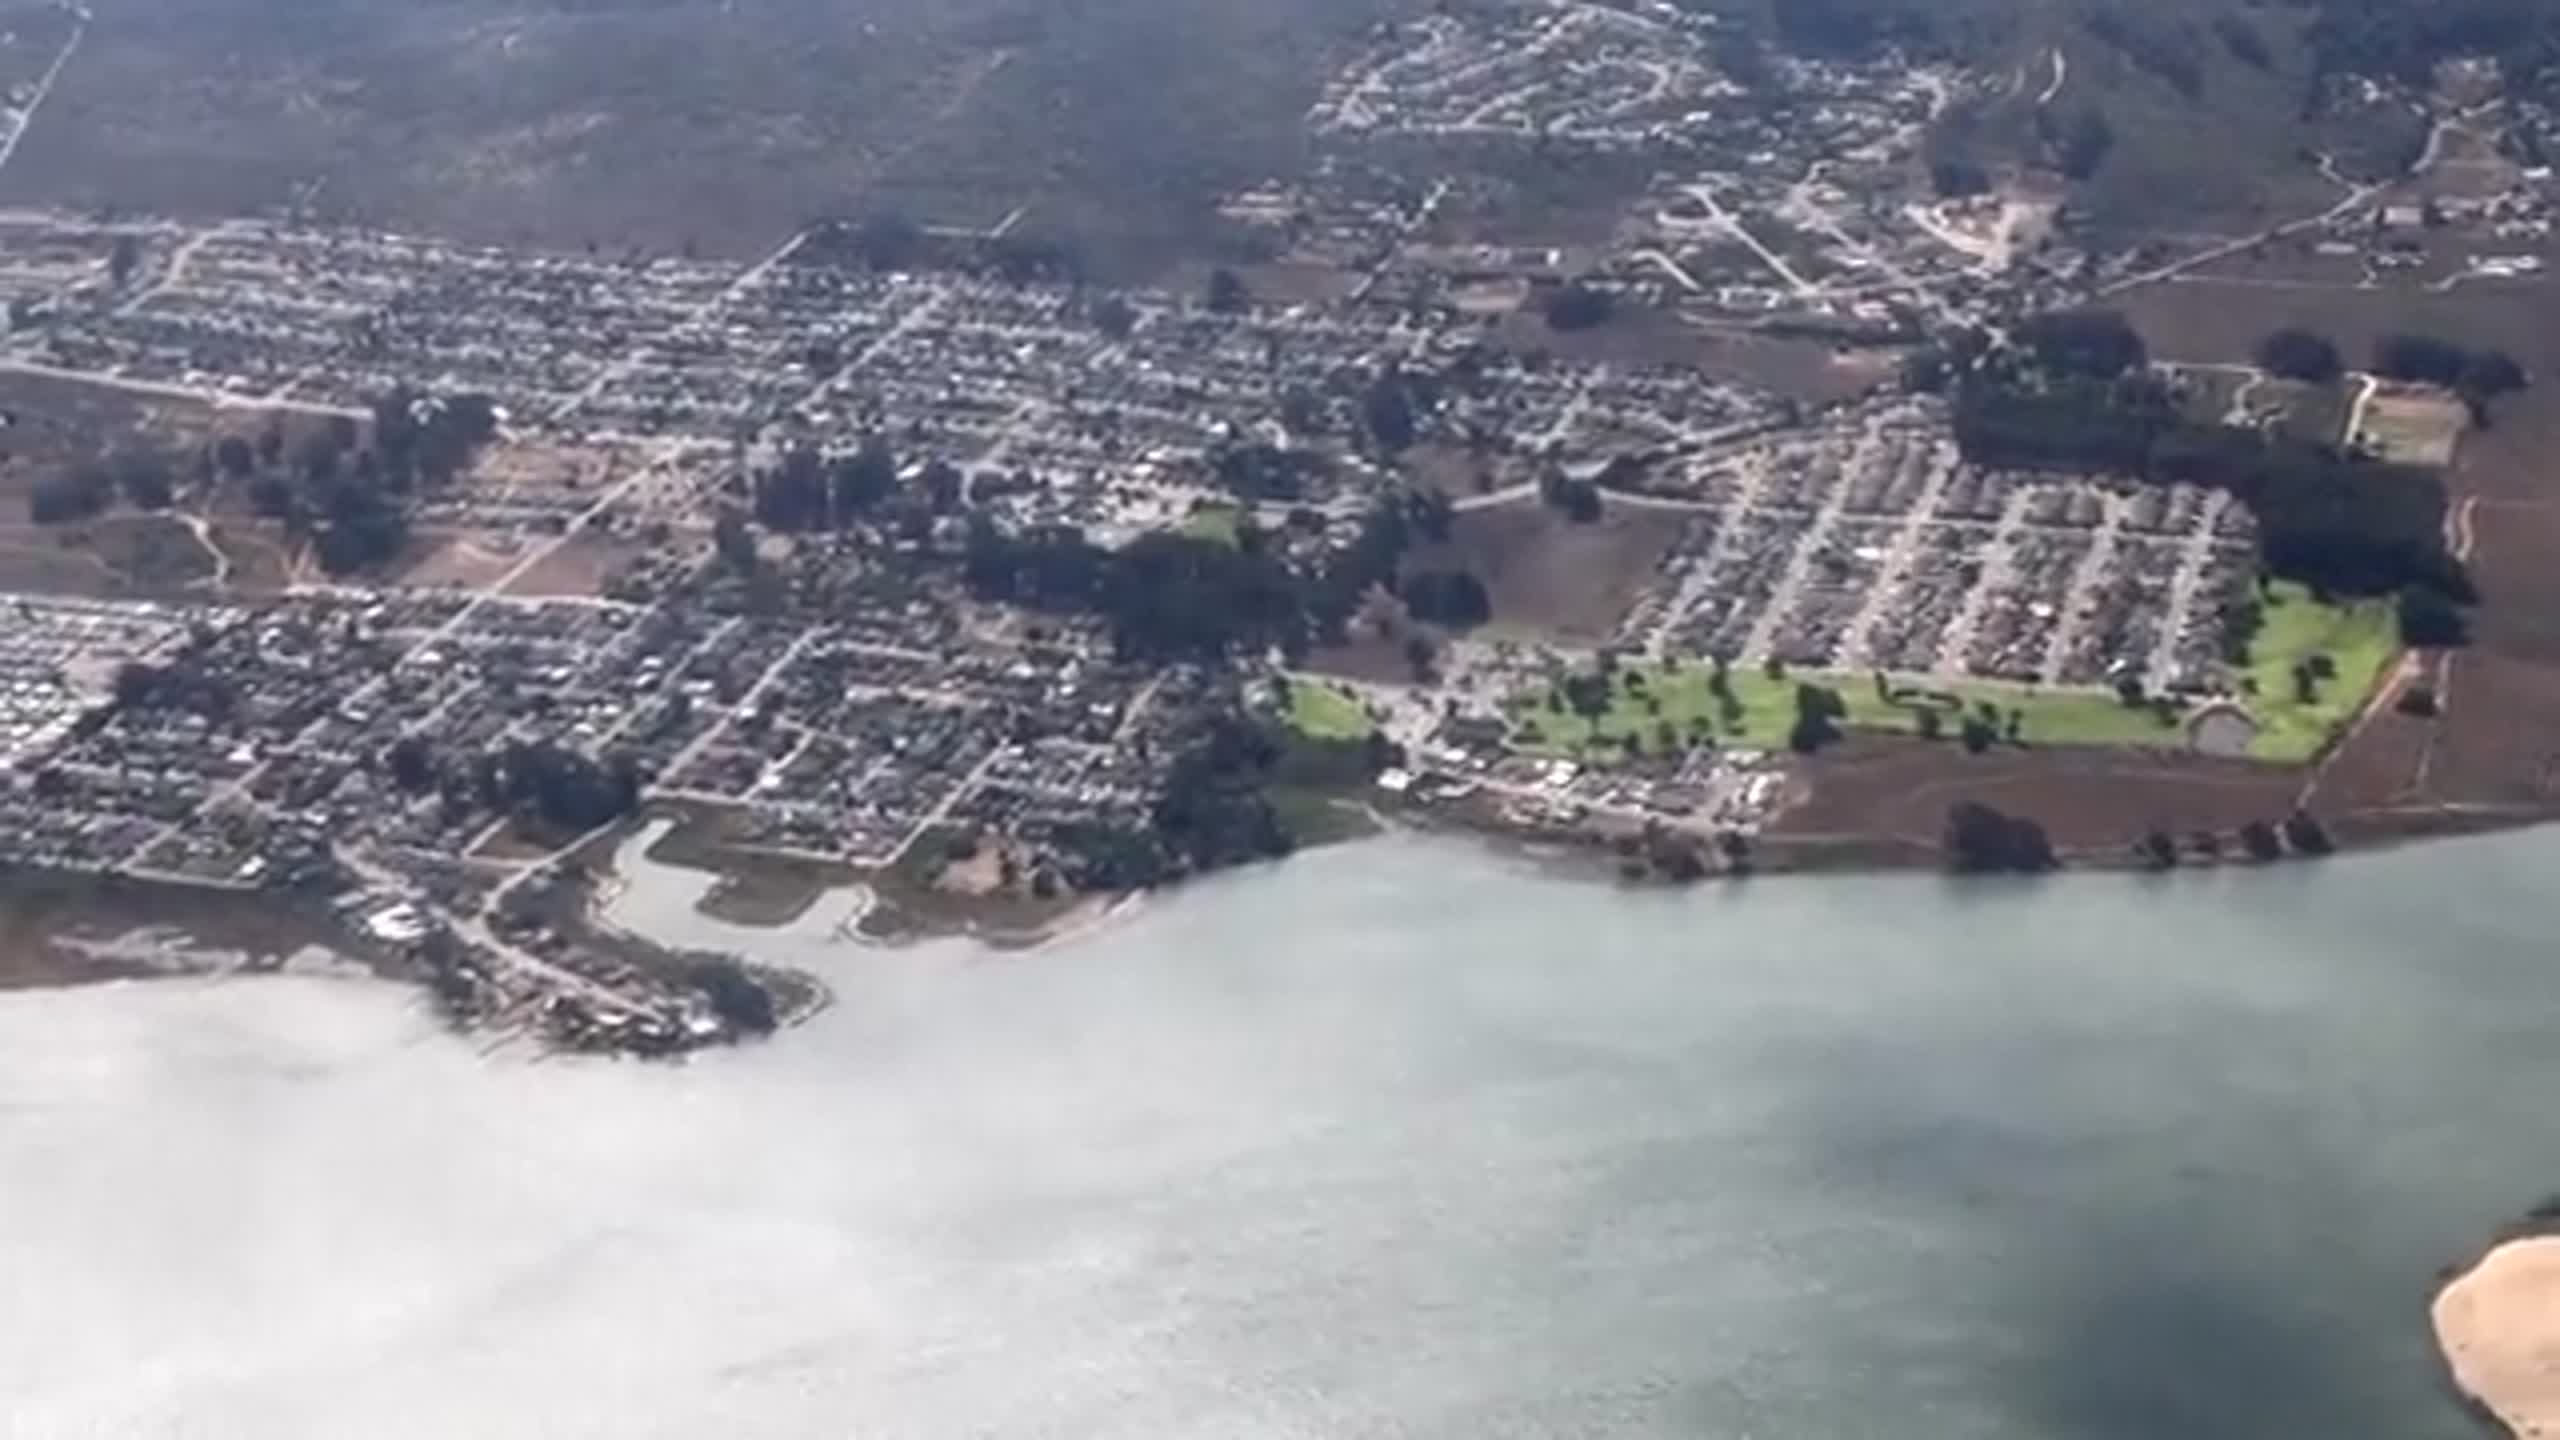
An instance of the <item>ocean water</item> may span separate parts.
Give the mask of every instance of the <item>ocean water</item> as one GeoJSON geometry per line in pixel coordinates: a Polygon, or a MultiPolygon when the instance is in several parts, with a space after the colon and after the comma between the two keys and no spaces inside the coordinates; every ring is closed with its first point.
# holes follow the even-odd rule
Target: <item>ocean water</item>
{"type": "MultiPolygon", "coordinates": [[[[834,938],[840,903],[746,944],[827,974],[837,1007],[774,1044],[673,1067],[481,1053],[400,988],[331,977],[158,983],[0,997],[0,1436],[1364,1437],[1645,1436],[1927,1440],[2473,1436],[2437,1377],[2424,1317],[2437,1272],[2560,1182],[2560,909],[2549,896],[2560,834],[2539,833],[2254,873],[1968,885],[1929,877],[1784,879],[1669,896],[1556,879],[1464,844],[1390,838],[1209,882],[1063,946],[1005,956],[954,943],[880,952],[834,938]]],[[[643,869],[616,913],[691,944],[743,941],[689,910],[700,879],[643,869]]]]}

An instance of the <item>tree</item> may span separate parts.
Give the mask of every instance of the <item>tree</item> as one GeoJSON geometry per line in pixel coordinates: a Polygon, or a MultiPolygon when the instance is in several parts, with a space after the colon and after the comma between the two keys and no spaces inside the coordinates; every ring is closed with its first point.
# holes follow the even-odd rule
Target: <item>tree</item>
{"type": "Polygon", "coordinates": [[[713,535],[715,552],[722,565],[733,574],[745,575],[755,569],[757,561],[756,543],[743,515],[734,508],[722,507],[715,517],[713,535]]]}
{"type": "Polygon", "coordinates": [[[1549,292],[1542,303],[1541,311],[1550,328],[1563,332],[1576,332],[1596,328],[1608,322],[1615,315],[1616,299],[1612,293],[1575,281],[1549,292]]]}
{"type": "Polygon", "coordinates": [[[509,744],[495,756],[496,788],[504,807],[519,817],[537,821],[564,832],[583,833],[611,823],[636,807],[642,785],[637,770],[628,760],[605,764],[574,750],[548,742],[509,744]]]}
{"type": "Polygon", "coordinates": [[[1985,167],[1971,160],[1953,157],[1941,157],[1930,164],[1930,175],[1934,193],[1942,199],[1965,199],[1989,193],[1993,187],[1993,178],[1985,167]]]}
{"type": "Polygon", "coordinates": [[[1799,683],[1795,693],[1795,718],[1789,734],[1789,745],[1800,754],[1812,754],[1840,737],[1839,722],[1847,717],[1847,702],[1838,692],[1810,683],[1799,683]]]}
{"type": "Polygon", "coordinates": [[[2391,379],[2453,387],[2461,380],[2472,359],[2462,348],[2433,337],[2409,334],[2388,335],[2377,344],[2374,367],[2377,373],[2391,379]]]}
{"type": "Polygon", "coordinates": [[[1541,480],[1541,497],[1544,502],[1564,515],[1568,521],[1577,524],[1595,524],[1603,515],[1603,502],[1598,487],[1589,480],[1568,479],[1558,472],[1551,472],[1541,480]]]}
{"type": "Polygon", "coordinates": [[[2397,604],[2398,626],[2403,643],[2411,648],[2430,649],[2459,648],[2469,642],[2469,619],[2454,600],[2433,586],[2414,585],[2402,591],[2397,604]]]}
{"type": "Polygon", "coordinates": [[[2065,177],[2075,182],[2087,182],[2097,175],[2114,149],[2116,137],[2104,113],[2093,106],[2082,109],[2069,124],[2055,145],[2055,164],[2065,177]]]}
{"type": "Polygon", "coordinates": [[[38,525],[72,524],[91,519],[103,513],[111,504],[114,492],[113,479],[104,467],[92,464],[73,467],[70,471],[38,480],[29,491],[28,510],[31,521],[38,525]]]}
{"type": "Polygon", "coordinates": [[[2500,350],[2488,350],[2468,355],[2455,386],[2467,398],[2480,402],[2527,388],[2527,376],[2521,365],[2509,355],[2500,350]]]}
{"type": "Polygon", "coordinates": [[[857,515],[878,506],[896,493],[900,469],[899,460],[883,438],[868,435],[852,454],[838,459],[829,468],[829,512],[834,528],[843,528],[857,515]]]}
{"type": "Polygon", "coordinates": [[[927,238],[920,226],[903,215],[885,212],[865,218],[848,237],[853,254],[868,268],[880,271],[899,271],[913,268],[923,259],[927,238]]]}
{"type": "Polygon", "coordinates": [[[1968,753],[1978,755],[1986,753],[1998,740],[1998,730],[1993,722],[1976,713],[1968,713],[1960,726],[1960,741],[1968,753]]]}
{"type": "Polygon", "coordinates": [[[1413,496],[1409,507],[1412,526],[1416,536],[1428,543],[1445,543],[1451,538],[1456,518],[1455,506],[1446,493],[1436,488],[1427,488],[1413,496]]]}
{"type": "Polygon", "coordinates": [[[1251,307],[1252,296],[1243,279],[1232,269],[1220,267],[1213,270],[1208,279],[1205,296],[1205,307],[1213,313],[1225,315],[1241,314],[1251,307]]]}
{"type": "Polygon", "coordinates": [[[2284,837],[2295,853],[2308,857],[2320,857],[2334,853],[2335,845],[2320,822],[2308,812],[2297,809],[2284,823],[2284,837]]]}
{"type": "Polygon", "coordinates": [[[2287,328],[2272,333],[2260,342],[2256,354],[2261,368],[2279,377],[2314,384],[2329,384],[2338,379],[2344,367],[2335,343],[2326,338],[2303,329],[2287,328]]]}
{"type": "Polygon", "coordinates": [[[2155,828],[2147,832],[2136,846],[2137,853],[2150,869],[2164,871],[2175,868],[2178,862],[2178,849],[2175,841],[2166,831],[2155,828]]]}
{"type": "Polygon", "coordinates": [[[218,466],[225,475],[234,479],[245,479],[253,473],[256,467],[256,455],[250,443],[237,435],[225,435],[216,443],[215,454],[218,466]]]}
{"type": "Polygon", "coordinates": [[[736,961],[724,957],[700,961],[693,966],[689,978],[730,1034],[742,1037],[770,1036],[780,1022],[771,992],[736,961]]]}
{"type": "Polygon", "coordinates": [[[401,790],[412,795],[423,795],[436,788],[437,776],[432,747],[422,736],[407,735],[394,742],[387,752],[386,762],[394,782],[401,790]]]}
{"type": "Polygon", "coordinates": [[[139,510],[158,511],[168,509],[174,498],[174,474],[172,465],[167,456],[151,450],[137,450],[120,457],[112,464],[116,485],[129,503],[139,510]]]}
{"type": "Polygon", "coordinates": [[[2048,312],[2029,318],[2018,327],[2017,337],[2044,371],[2062,377],[2112,381],[2147,364],[2147,347],[2122,314],[2109,310],[2092,309],[2048,312]]]}
{"type": "Polygon", "coordinates": [[[960,509],[965,498],[965,477],[959,469],[947,461],[937,459],[926,466],[919,478],[919,485],[931,510],[938,515],[952,514],[960,509]]]}
{"type": "Polygon", "coordinates": [[[2039,874],[2056,868],[2059,862],[2045,830],[2032,819],[2013,817],[1976,802],[1961,802],[1949,809],[1943,844],[1951,866],[1961,874],[2039,874]]]}
{"type": "Polygon", "coordinates": [[[1389,455],[1397,454],[1413,445],[1417,435],[1417,421],[1414,403],[1407,382],[1399,371],[1390,368],[1375,379],[1366,393],[1363,404],[1364,425],[1380,452],[1389,455]]]}
{"type": "Polygon", "coordinates": [[[1095,326],[1106,336],[1115,340],[1127,338],[1134,330],[1139,317],[1135,307],[1126,299],[1115,294],[1104,296],[1095,302],[1090,311],[1095,326]]]}
{"type": "Polygon", "coordinates": [[[1489,595],[1481,581],[1470,571],[1462,569],[1450,571],[1421,571],[1405,578],[1400,592],[1408,612],[1417,619],[1456,630],[1485,624],[1493,615],[1489,595]]]}

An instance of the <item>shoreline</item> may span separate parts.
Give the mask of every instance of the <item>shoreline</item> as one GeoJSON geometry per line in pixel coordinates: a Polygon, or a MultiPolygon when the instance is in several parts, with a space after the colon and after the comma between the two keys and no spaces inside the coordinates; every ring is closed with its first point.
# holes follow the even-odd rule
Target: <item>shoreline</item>
{"type": "MultiPolygon", "coordinates": [[[[105,874],[22,870],[0,873],[0,913],[12,933],[0,949],[0,993],[135,979],[275,972],[305,950],[325,949],[381,978],[417,984],[424,976],[300,899],[279,907],[275,896],[105,874]],[[137,936],[163,949],[149,959],[122,947],[137,936]]],[[[894,948],[943,940],[969,940],[1001,953],[1033,951],[1100,932],[1207,875],[1190,875],[1153,890],[1072,894],[1041,902],[960,894],[905,873],[862,871],[728,845],[699,831],[707,816],[679,807],[644,814],[600,848],[584,908],[589,925],[619,940],[663,946],[603,919],[605,904],[632,878],[612,868],[613,848],[654,822],[669,826],[644,852],[646,862],[712,877],[694,911],[743,930],[778,932],[800,922],[828,897],[854,892],[868,897],[841,928],[858,943],[894,948]]],[[[1472,843],[1564,878],[1642,889],[1679,889],[1758,878],[1947,872],[1940,846],[1908,836],[1768,834],[1753,838],[1747,863],[1678,879],[1629,871],[1628,828],[1522,826],[1483,814],[1337,797],[1361,822],[1301,846],[1301,854],[1399,833],[1472,843]]],[[[2417,811],[2341,816],[2335,858],[2381,853],[2432,841],[2525,830],[2560,821],[2560,811],[2527,813],[2417,811]]],[[[2161,870],[2145,864],[2127,846],[2061,850],[2053,875],[2262,869],[2332,857],[2295,856],[2263,861],[2236,854],[2161,870]]]]}
{"type": "Polygon", "coordinates": [[[2468,1261],[2445,1266],[2429,1306],[2429,1321],[2441,1382],[2458,1405],[2490,1434],[2504,1440],[2523,1440],[2560,1431],[2560,1193],[2502,1228],[2468,1261]]]}

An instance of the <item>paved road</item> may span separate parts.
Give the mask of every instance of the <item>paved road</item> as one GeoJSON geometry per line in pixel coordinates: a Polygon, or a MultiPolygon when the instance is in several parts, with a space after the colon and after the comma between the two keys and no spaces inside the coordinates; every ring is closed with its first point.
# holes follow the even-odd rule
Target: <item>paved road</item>
{"type": "Polygon", "coordinates": [[[76,12],[73,31],[40,80],[14,128],[4,142],[0,142],[0,169],[4,169],[15,153],[61,73],[76,51],[85,33],[88,16],[84,9],[76,12]]]}

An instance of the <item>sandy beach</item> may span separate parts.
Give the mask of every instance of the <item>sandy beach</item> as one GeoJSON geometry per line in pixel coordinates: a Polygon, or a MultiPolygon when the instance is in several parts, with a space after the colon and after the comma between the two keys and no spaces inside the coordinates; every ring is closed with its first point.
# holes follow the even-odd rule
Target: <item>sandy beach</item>
{"type": "Polygon", "coordinates": [[[2436,1336],[2458,1386],[2521,1438],[2560,1436],[2560,1236],[2536,1236],[2503,1243],[2441,1291],[2431,1311],[2436,1336]]]}

